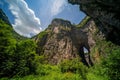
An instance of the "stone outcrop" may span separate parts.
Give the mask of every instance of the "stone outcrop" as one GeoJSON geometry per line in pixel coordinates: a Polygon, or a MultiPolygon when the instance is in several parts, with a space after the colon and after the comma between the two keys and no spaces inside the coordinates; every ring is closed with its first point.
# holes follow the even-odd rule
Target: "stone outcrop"
{"type": "Polygon", "coordinates": [[[120,2],[119,0],[114,1],[116,0],[68,0],[69,2],[73,4],[77,4],[80,5],[80,10],[81,10],[91,17],[93,18],[97,25],[97,26],[102,33],[104,33],[105,36],[107,40],[109,40],[118,45],[120,45],[120,36],[119,38],[120,34],[120,4],[119,6],[120,2]]]}
{"type": "Polygon", "coordinates": [[[90,56],[90,51],[95,44],[94,34],[96,33],[97,29],[94,21],[93,20],[89,20],[84,26],[85,27],[77,28],[77,27],[72,25],[69,21],[67,21],[60,19],[54,19],[47,29],[44,32],[46,34],[42,35],[42,38],[40,37],[39,36],[44,33],[43,32],[41,33],[33,39],[36,41],[36,42],[38,46],[37,51],[38,54],[43,55],[47,58],[48,62],[53,64],[57,64],[66,59],[71,59],[80,57],[82,62],[86,65],[90,66],[91,64],[92,66],[92,62],[90,56]],[[86,54],[84,54],[83,47],[85,47],[89,52],[86,54]]]}

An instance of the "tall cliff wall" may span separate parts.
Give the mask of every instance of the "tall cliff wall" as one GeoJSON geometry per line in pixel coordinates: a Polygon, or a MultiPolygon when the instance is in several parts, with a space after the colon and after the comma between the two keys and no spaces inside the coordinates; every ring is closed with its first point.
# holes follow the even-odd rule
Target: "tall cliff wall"
{"type": "Polygon", "coordinates": [[[104,33],[107,40],[109,40],[118,45],[120,45],[120,36],[119,38],[120,34],[120,14],[119,16],[120,12],[120,1],[118,0],[114,1],[116,0],[68,0],[70,3],[80,5],[80,10],[81,10],[94,19],[95,22],[100,31],[102,31],[102,33],[104,33]]]}

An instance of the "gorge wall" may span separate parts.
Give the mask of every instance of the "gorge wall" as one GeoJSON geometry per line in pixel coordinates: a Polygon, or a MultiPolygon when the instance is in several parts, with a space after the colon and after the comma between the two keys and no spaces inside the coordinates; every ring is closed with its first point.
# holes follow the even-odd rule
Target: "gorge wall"
{"type": "Polygon", "coordinates": [[[120,34],[120,14],[119,16],[120,12],[120,1],[118,0],[114,1],[114,0],[91,0],[87,1],[89,0],[68,0],[70,3],[80,5],[80,10],[87,14],[88,15],[92,18],[93,18],[96,24],[100,31],[102,31],[102,34],[103,32],[107,40],[109,40],[118,45],[120,45],[120,36],[119,38],[120,34]]]}
{"type": "Polygon", "coordinates": [[[83,27],[80,28],[73,25],[68,21],[60,19],[54,19],[46,30],[35,37],[34,38],[34,39],[38,46],[37,48],[37,52],[39,55],[43,55],[47,58],[48,62],[49,62],[53,64],[57,64],[66,59],[81,58],[81,60],[84,64],[89,66],[93,65],[93,63],[90,56],[90,52],[93,47],[96,43],[96,38],[99,39],[99,38],[103,39],[104,37],[98,30],[95,23],[92,19],[88,19],[83,27]],[[84,53],[84,51],[83,47],[85,47],[88,51],[88,53],[84,53]]]}

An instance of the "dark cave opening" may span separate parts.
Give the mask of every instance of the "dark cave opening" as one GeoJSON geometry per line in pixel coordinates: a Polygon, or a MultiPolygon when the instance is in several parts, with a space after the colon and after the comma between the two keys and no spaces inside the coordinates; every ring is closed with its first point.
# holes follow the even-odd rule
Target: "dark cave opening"
{"type": "Polygon", "coordinates": [[[89,66],[87,67],[93,66],[93,63],[90,57],[90,52],[89,48],[88,48],[83,45],[84,46],[80,46],[79,51],[79,56],[81,57],[81,61],[82,61],[84,65],[89,66]],[[85,51],[86,48],[87,51],[85,51]]]}

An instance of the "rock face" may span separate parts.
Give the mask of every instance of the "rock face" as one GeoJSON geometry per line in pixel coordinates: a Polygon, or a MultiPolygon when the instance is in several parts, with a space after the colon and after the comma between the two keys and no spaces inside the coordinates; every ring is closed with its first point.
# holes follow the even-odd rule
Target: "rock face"
{"type": "Polygon", "coordinates": [[[120,14],[119,16],[120,12],[120,1],[118,0],[114,1],[116,0],[68,0],[69,2],[73,4],[77,4],[80,5],[80,9],[88,15],[93,18],[97,25],[97,26],[102,33],[104,33],[104,34],[106,38],[107,39],[113,41],[111,42],[118,44],[116,45],[120,45],[120,36],[119,38],[120,34],[120,14]]]}
{"type": "Polygon", "coordinates": [[[68,21],[67,21],[60,19],[54,19],[47,29],[43,32],[47,34],[42,35],[42,37],[38,36],[44,33],[41,33],[37,36],[34,38],[38,46],[38,48],[36,49],[38,49],[37,53],[41,55],[43,54],[47,59],[50,63],[54,64],[58,64],[59,63],[65,59],[71,59],[81,57],[81,61],[85,64],[89,66],[90,65],[92,65],[92,60],[91,62],[90,56],[89,54],[91,49],[95,44],[95,40],[93,35],[94,33],[95,35],[96,29],[97,31],[96,26],[93,20],[88,21],[86,25],[84,27],[80,28],[80,29],[75,26],[74,26],[68,21]],[[83,47],[85,47],[89,52],[86,54],[84,54],[83,47]]]}

